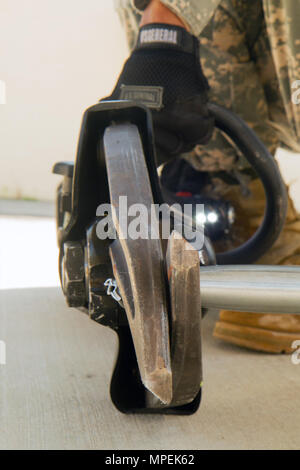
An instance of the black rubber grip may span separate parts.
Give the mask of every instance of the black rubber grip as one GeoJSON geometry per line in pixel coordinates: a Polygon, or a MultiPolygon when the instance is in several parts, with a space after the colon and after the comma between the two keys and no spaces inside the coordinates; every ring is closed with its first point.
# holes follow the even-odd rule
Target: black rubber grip
{"type": "Polygon", "coordinates": [[[264,187],[266,199],[266,207],[263,222],[254,235],[242,245],[232,250],[222,253],[216,254],[217,264],[246,264],[253,263],[269,250],[280,234],[284,225],[286,217],[288,200],[286,187],[282,179],[277,163],[266,147],[256,135],[242,119],[230,111],[216,104],[210,103],[208,108],[214,116],[216,127],[229,136],[244,155],[249,163],[254,168],[262,182],[264,187]]]}

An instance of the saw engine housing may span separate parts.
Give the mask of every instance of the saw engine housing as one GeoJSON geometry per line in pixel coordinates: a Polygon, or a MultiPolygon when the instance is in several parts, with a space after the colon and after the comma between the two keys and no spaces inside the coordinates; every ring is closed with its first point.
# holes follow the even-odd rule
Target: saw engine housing
{"type": "MultiPolygon", "coordinates": [[[[216,264],[216,257],[209,239],[203,233],[204,245],[200,252],[187,246],[188,242],[176,234],[176,221],[173,216],[169,240],[122,240],[120,220],[115,215],[114,220],[117,236],[113,238],[100,239],[97,233],[97,225],[104,215],[99,215],[98,207],[104,203],[116,207],[118,196],[127,195],[131,203],[142,202],[147,206],[164,204],[158,177],[151,114],[149,110],[138,104],[125,101],[100,103],[88,109],[84,114],[75,162],[58,162],[52,171],[64,177],[57,190],[57,233],[61,284],[68,305],[84,311],[95,321],[113,329],[119,337],[119,349],[110,389],[112,401],[119,410],[126,413],[148,413],[191,414],[197,410],[201,401],[202,378],[201,333],[200,265],[216,264]]],[[[258,173],[265,187],[267,203],[265,217],[260,229],[245,245],[229,252],[217,254],[217,262],[221,264],[249,263],[262,254],[275,241],[283,226],[286,208],[286,193],[277,166],[272,157],[250,129],[239,119],[216,105],[210,105],[218,128],[229,135],[258,173]]]]}

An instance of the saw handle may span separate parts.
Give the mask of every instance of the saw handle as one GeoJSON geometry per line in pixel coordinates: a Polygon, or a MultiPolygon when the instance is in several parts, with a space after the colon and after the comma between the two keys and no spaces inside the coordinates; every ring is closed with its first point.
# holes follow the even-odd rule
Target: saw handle
{"type": "Polygon", "coordinates": [[[266,199],[266,205],[264,217],[261,225],[252,237],[240,246],[229,251],[216,254],[217,264],[246,264],[253,263],[269,250],[280,234],[285,222],[286,217],[288,200],[286,187],[281,176],[277,163],[266,147],[251,128],[238,116],[234,113],[223,107],[210,102],[209,107],[210,112],[214,115],[216,127],[229,136],[237,147],[243,154],[249,163],[254,169],[261,180],[264,187],[266,199]]]}

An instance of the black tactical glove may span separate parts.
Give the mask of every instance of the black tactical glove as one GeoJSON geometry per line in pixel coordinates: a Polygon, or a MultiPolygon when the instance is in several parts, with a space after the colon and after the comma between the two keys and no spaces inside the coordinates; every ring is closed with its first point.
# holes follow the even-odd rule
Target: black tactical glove
{"type": "Polygon", "coordinates": [[[202,71],[200,63],[198,39],[183,28],[171,25],[157,23],[143,26],[140,30],[136,47],[125,64],[112,95],[104,100],[130,100],[143,103],[152,110],[154,125],[156,147],[164,154],[174,155],[189,151],[197,144],[204,144],[210,139],[214,125],[214,121],[207,108],[207,99],[208,83],[202,71]]]}

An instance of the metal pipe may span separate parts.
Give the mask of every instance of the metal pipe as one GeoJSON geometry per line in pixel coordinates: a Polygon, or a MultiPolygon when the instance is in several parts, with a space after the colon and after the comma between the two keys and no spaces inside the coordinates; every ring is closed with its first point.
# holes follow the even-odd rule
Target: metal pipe
{"type": "Polygon", "coordinates": [[[202,307],[208,308],[267,313],[300,313],[300,267],[292,266],[236,265],[228,265],[224,266],[207,266],[201,267],[200,276],[200,287],[202,307]]]}

